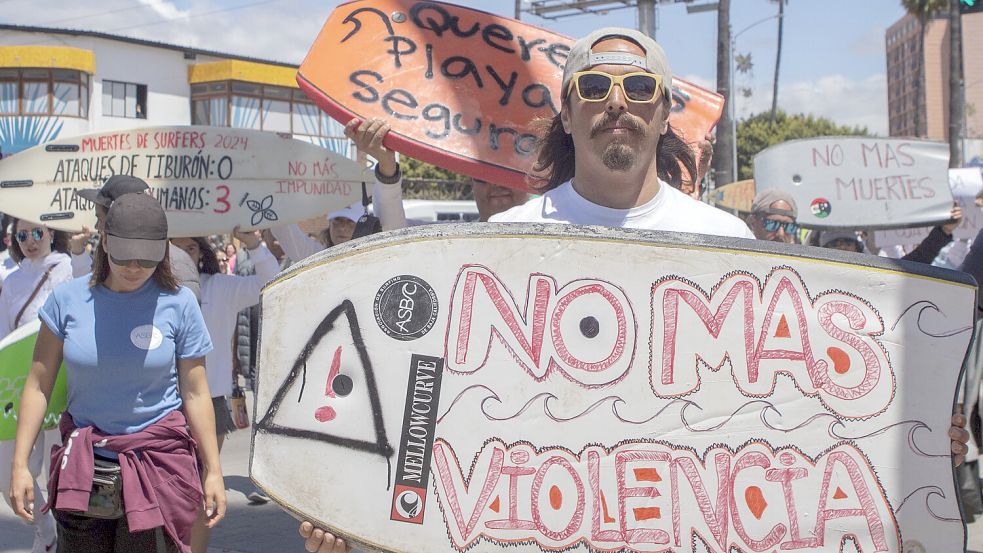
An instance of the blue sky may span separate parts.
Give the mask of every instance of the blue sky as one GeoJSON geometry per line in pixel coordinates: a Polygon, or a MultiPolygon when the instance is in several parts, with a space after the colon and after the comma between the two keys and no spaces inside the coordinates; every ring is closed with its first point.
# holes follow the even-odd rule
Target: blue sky
{"type": "MultiPolygon", "coordinates": [[[[36,0],[0,0],[0,16],[6,23],[90,29],[258,57],[298,63],[328,16],[341,0],[106,0],[96,3],[60,0],[48,0],[41,11],[36,0]]],[[[829,117],[842,124],[863,125],[878,133],[887,133],[884,31],[905,14],[899,0],[791,0],[786,8],[784,42],[779,98],[780,107],[792,112],[808,112],[829,117]]],[[[715,87],[716,21],[714,12],[687,14],[684,4],[660,5],[657,38],[667,52],[676,75],[711,88],[715,87]]],[[[737,86],[751,90],[750,98],[739,98],[736,104],[739,118],[770,108],[777,25],[775,18],[739,34],[736,52],[752,54],[753,74],[737,76],[737,86]]],[[[580,36],[599,26],[636,26],[636,12],[633,8],[610,11],[607,15],[582,15],[549,22],[524,13],[523,19],[564,34],[580,36]]],[[[732,29],[737,33],[754,23],[777,13],[777,5],[771,0],[731,0],[732,29]]],[[[511,17],[515,6],[513,0],[471,0],[457,3],[511,17]]]]}

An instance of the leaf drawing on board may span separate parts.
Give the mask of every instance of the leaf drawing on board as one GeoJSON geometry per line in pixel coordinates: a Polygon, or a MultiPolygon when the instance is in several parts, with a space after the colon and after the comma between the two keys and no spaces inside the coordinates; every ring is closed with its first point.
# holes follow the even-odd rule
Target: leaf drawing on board
{"type": "Polygon", "coordinates": [[[248,208],[253,212],[251,218],[251,225],[256,226],[262,223],[264,219],[271,221],[278,221],[278,216],[272,208],[273,202],[273,194],[265,196],[262,201],[247,199],[245,202],[248,208]]]}

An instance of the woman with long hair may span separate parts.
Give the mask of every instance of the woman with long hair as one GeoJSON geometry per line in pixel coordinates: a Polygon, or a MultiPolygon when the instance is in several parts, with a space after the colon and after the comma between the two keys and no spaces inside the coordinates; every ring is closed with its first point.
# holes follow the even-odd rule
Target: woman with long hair
{"type": "Polygon", "coordinates": [[[68,236],[65,232],[53,231],[42,225],[19,219],[13,218],[11,226],[13,236],[10,245],[10,255],[18,264],[18,268],[9,274],[0,293],[0,339],[22,325],[35,319],[38,310],[52,290],[58,285],[71,279],[71,260],[67,254],[68,236]],[[36,288],[38,293],[32,294],[36,288]]]}
{"type": "Polygon", "coordinates": [[[53,452],[47,509],[53,509],[58,526],[57,550],[61,553],[86,552],[158,551],[157,543],[167,543],[166,550],[189,551],[190,531],[199,508],[204,504],[212,526],[224,516],[226,501],[204,361],[213,347],[193,293],[177,284],[167,256],[167,219],[159,203],[147,194],[126,194],[115,201],[106,216],[91,278],[77,278],[54,290],[38,313],[42,323],[20,406],[9,496],[17,514],[30,523],[41,514],[34,506],[35,492],[27,460],[39,431],[60,366],[65,363],[69,399],[59,427],[65,444],[53,452]],[[115,484],[94,488],[93,476],[96,469],[118,475],[115,484]]]}
{"type": "MultiPolygon", "coordinates": [[[[171,243],[187,253],[199,271],[201,298],[201,308],[205,324],[214,343],[219,345],[206,355],[207,376],[216,423],[217,445],[221,449],[225,436],[236,429],[229,410],[228,399],[232,394],[234,377],[233,370],[232,347],[238,312],[259,302],[262,287],[279,272],[279,264],[274,256],[262,242],[258,232],[239,232],[238,227],[232,233],[247,250],[255,268],[255,274],[247,276],[228,275],[221,272],[218,260],[212,247],[205,238],[172,238],[171,243]]],[[[192,552],[205,553],[210,535],[201,515],[192,535],[192,552]]]]}
{"type": "MultiPolygon", "coordinates": [[[[12,219],[10,250],[11,259],[18,262],[17,268],[8,275],[0,292],[0,340],[18,328],[37,319],[38,311],[56,287],[72,279],[71,259],[65,254],[68,236],[64,233],[50,230],[46,226],[25,220],[12,219]]],[[[60,442],[57,430],[50,430],[43,433],[34,443],[29,456],[28,468],[33,480],[33,488],[38,508],[45,500],[36,479],[44,468],[44,448],[60,442]]],[[[44,551],[56,541],[56,524],[54,518],[49,514],[35,520],[34,551],[44,551]]],[[[10,483],[6,479],[14,454],[14,441],[2,441],[0,445],[0,489],[6,489],[10,483]]]]}

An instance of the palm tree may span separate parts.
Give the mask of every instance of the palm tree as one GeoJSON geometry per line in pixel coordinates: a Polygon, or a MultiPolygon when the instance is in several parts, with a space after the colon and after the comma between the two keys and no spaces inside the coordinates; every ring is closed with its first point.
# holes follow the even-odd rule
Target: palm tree
{"type": "Polygon", "coordinates": [[[777,49],[773,89],[772,105],[769,120],[769,124],[774,123],[777,106],[780,63],[782,50],[783,36],[784,6],[789,0],[777,0],[778,6],[778,24],[777,49]]]}
{"type": "Polygon", "coordinates": [[[902,5],[908,13],[916,17],[919,23],[919,49],[917,53],[918,59],[919,74],[914,84],[915,102],[914,124],[916,136],[921,136],[921,110],[924,85],[924,45],[926,28],[929,20],[936,14],[943,10],[948,11],[949,0],[901,0],[902,5]]]}

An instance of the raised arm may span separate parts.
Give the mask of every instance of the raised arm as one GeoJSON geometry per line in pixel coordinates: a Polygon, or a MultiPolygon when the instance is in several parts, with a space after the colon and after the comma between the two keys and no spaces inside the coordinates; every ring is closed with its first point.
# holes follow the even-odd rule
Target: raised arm
{"type": "Polygon", "coordinates": [[[284,252],[293,262],[297,262],[301,260],[325,249],[324,245],[318,241],[311,238],[296,224],[271,227],[270,231],[279,243],[284,252]]]}
{"type": "Polygon", "coordinates": [[[383,142],[390,129],[390,125],[381,119],[375,118],[364,122],[355,118],[345,126],[345,135],[354,142],[358,150],[370,155],[377,160],[374,172],[376,181],[373,187],[373,201],[374,213],[380,220],[383,230],[390,230],[407,227],[407,223],[402,200],[401,168],[396,160],[395,153],[384,146],[383,142]]]}
{"type": "Polygon", "coordinates": [[[255,274],[246,276],[215,274],[210,277],[218,280],[215,290],[220,296],[219,300],[229,306],[231,311],[238,312],[259,302],[261,290],[279,271],[279,264],[275,257],[261,241],[259,232],[239,232],[238,227],[232,232],[248,251],[255,268],[255,274]]]}

